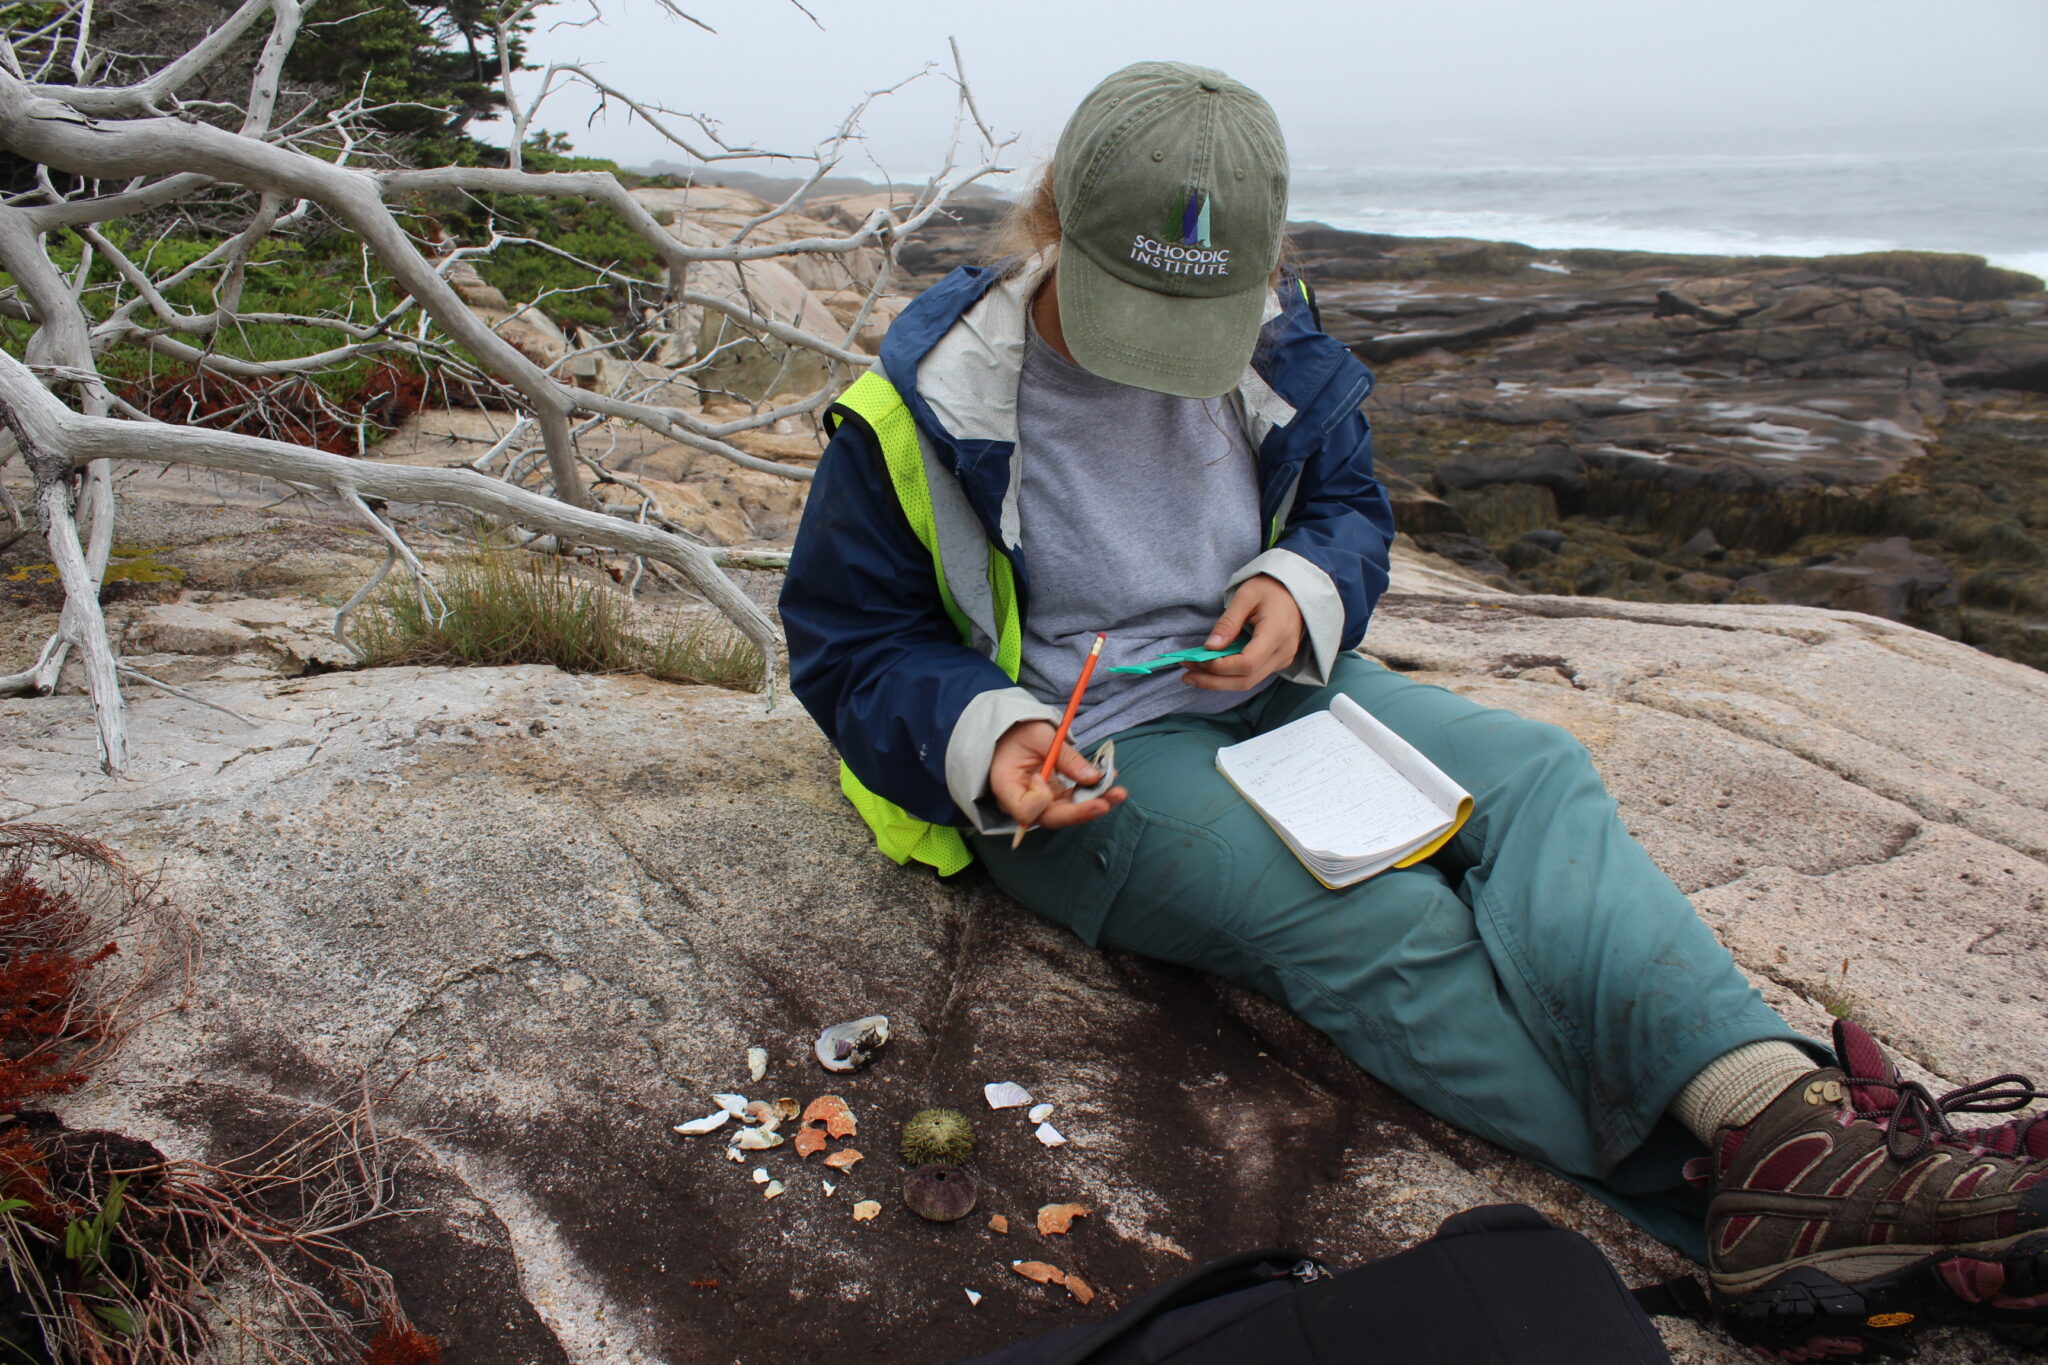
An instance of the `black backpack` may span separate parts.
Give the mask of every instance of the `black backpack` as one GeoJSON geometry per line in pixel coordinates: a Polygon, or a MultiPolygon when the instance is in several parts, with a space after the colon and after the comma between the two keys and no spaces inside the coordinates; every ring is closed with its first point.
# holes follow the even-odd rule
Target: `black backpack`
{"type": "Polygon", "coordinates": [[[1520,1204],[1475,1208],[1447,1219],[1433,1237],[1403,1252],[1334,1274],[1314,1259],[1279,1251],[1245,1253],[1216,1261],[1147,1295],[1100,1324],[1070,1328],[978,1356],[957,1365],[1427,1365],[1668,1365],[1672,1361],[1647,1313],[1697,1315],[1705,1309],[1704,1289],[1690,1279],[1632,1293],[1593,1243],[1520,1204]]]}

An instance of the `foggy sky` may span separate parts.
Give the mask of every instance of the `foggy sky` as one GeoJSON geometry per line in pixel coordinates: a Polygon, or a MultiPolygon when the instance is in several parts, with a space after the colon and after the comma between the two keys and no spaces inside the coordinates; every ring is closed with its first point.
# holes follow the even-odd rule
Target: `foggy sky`
{"type": "MultiPolygon", "coordinates": [[[[535,62],[582,61],[632,96],[718,117],[729,140],[805,152],[866,92],[950,60],[946,39],[956,36],[982,112],[999,133],[1022,135],[1012,160],[1024,165],[1049,152],[1070,109],[1101,76],[1131,61],[1166,57],[1220,67],[1256,88],[1276,106],[1298,167],[1397,157],[1447,145],[1586,149],[1659,143],[1693,150],[1918,145],[1990,138],[2036,147],[2048,140],[2048,3],[2036,0],[1566,0],[1409,0],[1397,5],[1374,0],[1047,0],[1005,6],[962,0],[805,0],[823,30],[784,0],[681,0],[715,35],[664,15],[652,0],[602,0],[604,20],[578,28],[561,23],[591,13],[582,0],[547,9],[533,43],[535,62]]],[[[873,162],[899,175],[918,174],[936,166],[950,118],[950,87],[928,76],[879,106],[865,122],[873,162]]],[[[577,150],[631,164],[686,158],[617,105],[590,124],[593,100],[574,90],[549,98],[538,125],[568,133],[577,150]]]]}

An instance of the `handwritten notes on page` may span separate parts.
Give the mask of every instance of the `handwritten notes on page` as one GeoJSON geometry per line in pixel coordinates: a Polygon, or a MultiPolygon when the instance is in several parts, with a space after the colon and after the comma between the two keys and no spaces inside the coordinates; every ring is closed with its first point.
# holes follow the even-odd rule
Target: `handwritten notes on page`
{"type": "Polygon", "coordinates": [[[1455,781],[1349,698],[1338,696],[1330,710],[1314,713],[1258,737],[1217,751],[1217,768],[1268,822],[1317,878],[1332,887],[1348,885],[1402,862],[1418,860],[1442,845],[1469,813],[1472,799],[1455,781]]]}

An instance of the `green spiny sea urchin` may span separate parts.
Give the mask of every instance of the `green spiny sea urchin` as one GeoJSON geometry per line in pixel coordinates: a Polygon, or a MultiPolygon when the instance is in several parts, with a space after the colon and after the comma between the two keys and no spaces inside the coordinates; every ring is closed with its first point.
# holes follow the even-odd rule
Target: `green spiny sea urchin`
{"type": "Polygon", "coordinates": [[[930,1164],[958,1165],[970,1158],[974,1145],[974,1134],[969,1120],[959,1111],[947,1108],[929,1108],[913,1115],[902,1127],[901,1152],[905,1160],[919,1166],[930,1164]]]}

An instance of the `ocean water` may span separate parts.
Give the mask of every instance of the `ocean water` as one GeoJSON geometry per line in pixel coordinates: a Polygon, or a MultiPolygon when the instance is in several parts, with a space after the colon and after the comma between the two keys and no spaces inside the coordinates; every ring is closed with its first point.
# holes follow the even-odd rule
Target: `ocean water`
{"type": "Polygon", "coordinates": [[[1539,248],[1597,247],[1683,253],[1816,255],[1903,247],[1966,252],[2048,279],[2048,129],[2037,146],[1959,136],[1945,145],[1896,145],[1863,134],[1852,147],[1794,149],[1755,139],[1740,147],[1572,149],[1481,147],[1470,143],[1408,144],[1397,152],[1348,155],[1294,168],[1289,216],[1349,229],[1413,236],[1454,236],[1517,241],[1539,248]]]}

